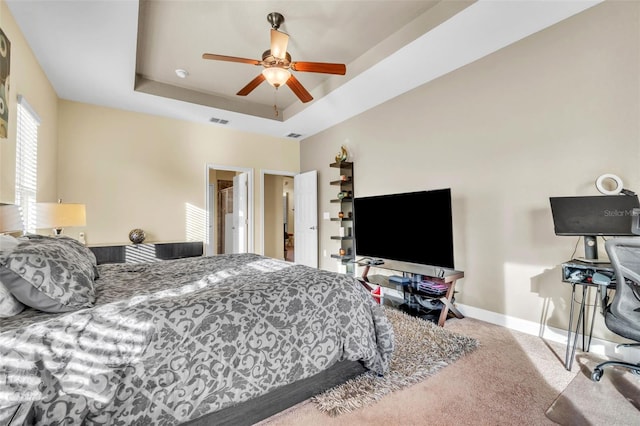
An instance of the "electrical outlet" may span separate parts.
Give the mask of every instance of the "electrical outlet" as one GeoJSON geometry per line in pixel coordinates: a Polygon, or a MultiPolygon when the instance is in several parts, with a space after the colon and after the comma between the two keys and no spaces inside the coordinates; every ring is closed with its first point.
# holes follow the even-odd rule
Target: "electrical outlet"
{"type": "Polygon", "coordinates": [[[325,248],[323,251],[323,256],[326,257],[327,257],[327,251],[325,248]]]}
{"type": "Polygon", "coordinates": [[[330,220],[330,213],[328,212],[323,212],[323,219],[326,220],[330,220]]]}
{"type": "Polygon", "coordinates": [[[78,235],[78,239],[80,243],[85,244],[86,244],[85,235],[85,233],[84,232],[80,232],[78,235]]]}

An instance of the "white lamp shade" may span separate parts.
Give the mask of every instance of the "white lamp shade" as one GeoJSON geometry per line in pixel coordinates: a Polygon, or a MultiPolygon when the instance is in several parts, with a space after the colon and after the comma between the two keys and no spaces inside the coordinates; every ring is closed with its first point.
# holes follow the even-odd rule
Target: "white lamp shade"
{"type": "Polygon", "coordinates": [[[263,70],[262,73],[265,77],[268,82],[273,86],[277,88],[286,83],[291,75],[290,71],[286,69],[277,67],[271,67],[263,70]]]}
{"type": "Polygon", "coordinates": [[[4,204],[0,206],[0,233],[9,233],[21,231],[23,230],[23,223],[22,214],[20,206],[12,204],[4,204]]]}
{"type": "Polygon", "coordinates": [[[86,226],[86,209],[84,204],[40,203],[36,203],[36,226],[39,228],[61,228],[79,226],[86,226]]]}

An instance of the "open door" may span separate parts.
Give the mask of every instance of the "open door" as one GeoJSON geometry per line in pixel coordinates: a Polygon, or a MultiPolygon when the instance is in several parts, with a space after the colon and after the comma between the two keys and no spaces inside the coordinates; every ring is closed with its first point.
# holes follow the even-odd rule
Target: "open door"
{"type": "Polygon", "coordinates": [[[294,213],[295,221],[294,239],[296,245],[295,262],[301,264],[317,268],[318,266],[318,228],[317,205],[317,172],[316,170],[299,174],[294,176],[294,201],[295,209],[294,213]]]}
{"type": "Polygon", "coordinates": [[[206,252],[206,256],[211,256],[215,254],[215,238],[216,234],[215,229],[215,215],[216,187],[214,183],[209,182],[208,176],[207,178],[208,186],[207,184],[208,191],[206,199],[207,205],[207,229],[206,252]]]}
{"type": "Polygon", "coordinates": [[[247,173],[240,173],[233,177],[233,253],[247,253],[248,249],[248,177],[247,173]]]}
{"type": "Polygon", "coordinates": [[[206,196],[207,214],[210,222],[209,231],[209,236],[207,240],[207,251],[208,255],[238,252],[254,252],[254,207],[253,168],[211,164],[205,164],[206,196]],[[235,202],[242,207],[237,216],[238,224],[233,224],[234,198],[234,175],[243,174],[240,178],[236,179],[236,189],[245,188],[235,196],[243,201],[238,200],[235,202]],[[233,237],[234,229],[238,229],[236,246],[234,251],[233,237]],[[245,220],[240,221],[240,214],[245,220]]]}

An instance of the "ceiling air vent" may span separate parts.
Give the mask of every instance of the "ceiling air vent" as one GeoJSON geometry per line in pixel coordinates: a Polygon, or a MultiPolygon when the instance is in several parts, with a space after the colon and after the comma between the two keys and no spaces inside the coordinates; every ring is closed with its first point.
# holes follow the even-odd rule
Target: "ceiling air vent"
{"type": "Polygon", "coordinates": [[[222,119],[218,118],[212,117],[209,121],[213,123],[221,124],[224,125],[228,124],[229,120],[222,119]]]}
{"type": "Polygon", "coordinates": [[[294,138],[298,138],[302,136],[301,134],[295,133],[290,133],[285,137],[294,138]]]}

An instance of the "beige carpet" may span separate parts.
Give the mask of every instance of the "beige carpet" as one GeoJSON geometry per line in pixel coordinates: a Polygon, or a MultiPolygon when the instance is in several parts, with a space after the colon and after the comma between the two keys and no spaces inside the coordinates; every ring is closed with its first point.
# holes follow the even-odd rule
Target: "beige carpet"
{"type": "Polygon", "coordinates": [[[594,366],[602,360],[588,354],[579,354],[576,359],[580,369],[576,376],[551,406],[547,412],[549,418],[562,425],[621,425],[640,424],[640,377],[631,373],[627,370],[616,367],[605,367],[603,375],[599,382],[592,381],[590,377],[594,366]]]}
{"type": "Polygon", "coordinates": [[[393,325],[395,350],[391,359],[389,371],[381,377],[372,372],[368,372],[311,399],[319,410],[333,416],[348,412],[370,404],[388,394],[416,383],[434,374],[477,348],[478,343],[475,339],[452,332],[433,323],[411,316],[394,308],[385,308],[387,316],[393,325]]]}
{"type": "MultiPolygon", "coordinates": [[[[262,422],[263,425],[341,425],[515,425],[552,425],[556,424],[545,415],[546,411],[577,374],[579,362],[574,363],[574,371],[570,372],[564,368],[564,345],[547,342],[535,336],[531,336],[470,318],[460,319],[453,318],[446,321],[445,328],[460,334],[478,339],[480,346],[473,352],[464,356],[425,380],[387,395],[369,405],[348,413],[333,417],[321,412],[311,401],[306,401],[262,422]]],[[[630,418],[628,424],[640,424],[637,418],[630,418]]],[[[609,397],[603,396],[601,403],[606,406],[609,397]]]]}

